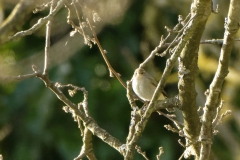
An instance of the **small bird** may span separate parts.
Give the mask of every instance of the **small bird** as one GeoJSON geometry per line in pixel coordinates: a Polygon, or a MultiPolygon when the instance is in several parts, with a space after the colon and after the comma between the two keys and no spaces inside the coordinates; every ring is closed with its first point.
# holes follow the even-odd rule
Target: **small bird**
{"type": "MultiPolygon", "coordinates": [[[[135,70],[132,80],[132,86],[133,90],[137,96],[145,101],[149,101],[151,100],[155,90],[157,86],[157,84],[156,80],[143,69],[141,68],[139,68],[135,70]]],[[[158,100],[165,100],[167,97],[167,95],[165,91],[162,91],[162,93],[159,97],[158,100]]]]}

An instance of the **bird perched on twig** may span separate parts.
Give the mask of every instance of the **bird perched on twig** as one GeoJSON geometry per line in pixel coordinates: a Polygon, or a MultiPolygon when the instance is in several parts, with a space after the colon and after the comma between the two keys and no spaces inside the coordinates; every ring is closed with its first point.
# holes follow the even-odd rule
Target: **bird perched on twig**
{"type": "MultiPolygon", "coordinates": [[[[151,100],[155,90],[157,86],[157,84],[156,80],[143,69],[141,68],[139,68],[135,70],[132,80],[132,86],[133,90],[137,96],[145,101],[149,101],[151,100]]],[[[165,91],[162,91],[162,92],[159,97],[158,100],[165,100],[167,97],[167,95],[165,91]]]]}

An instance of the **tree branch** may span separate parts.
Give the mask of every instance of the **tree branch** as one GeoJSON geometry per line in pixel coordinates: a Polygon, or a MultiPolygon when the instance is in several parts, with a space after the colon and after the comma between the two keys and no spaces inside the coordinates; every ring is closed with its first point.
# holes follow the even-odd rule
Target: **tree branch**
{"type": "Polygon", "coordinates": [[[110,73],[110,77],[113,77],[113,75],[115,76],[125,89],[127,89],[127,86],[126,85],[121,78],[119,73],[116,72],[113,68],[108,60],[102,47],[100,44],[100,43],[94,30],[93,29],[93,28],[89,20],[87,20],[88,23],[94,37],[94,39],[99,49],[104,60],[108,67],[110,73]]]}
{"type": "Polygon", "coordinates": [[[40,18],[37,23],[33,25],[30,29],[23,31],[18,32],[11,37],[4,41],[5,40],[1,40],[1,43],[4,43],[8,41],[28,35],[30,35],[40,28],[40,27],[52,18],[63,6],[66,0],[59,0],[57,3],[56,7],[53,10],[49,15],[43,18],[40,18]]]}
{"type": "Polygon", "coordinates": [[[209,160],[210,158],[211,149],[213,134],[213,129],[212,122],[214,118],[214,111],[215,113],[217,107],[220,100],[219,98],[224,80],[227,75],[229,71],[228,70],[229,60],[233,46],[235,36],[239,28],[240,18],[239,9],[240,11],[240,1],[238,0],[231,0],[230,7],[229,5],[229,10],[227,22],[225,26],[224,41],[221,50],[218,67],[216,73],[212,82],[209,89],[209,93],[204,107],[204,112],[202,120],[201,134],[200,138],[201,144],[201,153],[200,160],[209,160]]]}
{"type": "Polygon", "coordinates": [[[0,44],[5,43],[7,40],[8,42],[8,36],[11,35],[22,27],[23,25],[29,17],[29,16],[34,8],[35,4],[35,2],[30,0],[21,0],[15,7],[11,13],[3,23],[1,24],[0,29],[0,44]]]}
{"type": "MultiPolygon", "coordinates": [[[[96,136],[98,137],[106,143],[110,145],[110,146],[114,148],[118,151],[123,155],[124,153],[123,144],[117,139],[101,128],[98,125],[90,116],[86,116],[83,112],[78,109],[78,105],[74,104],[58,89],[61,88],[61,84],[57,83],[58,84],[53,84],[48,77],[49,76],[44,75],[39,72],[37,72],[37,77],[38,77],[45,83],[46,87],[47,87],[55,93],[59,100],[60,100],[74,111],[74,114],[80,118],[83,122],[86,127],[96,136]]],[[[35,71],[36,73],[36,68],[35,71]]]]}
{"type": "Polygon", "coordinates": [[[0,80],[3,82],[20,81],[21,80],[32,78],[37,76],[37,73],[31,73],[33,74],[28,74],[15,76],[5,75],[0,75],[0,80]]]}
{"type": "Polygon", "coordinates": [[[205,25],[210,14],[212,10],[212,6],[211,1],[203,1],[205,0],[199,1],[195,0],[192,5],[191,12],[196,17],[189,25],[192,29],[190,34],[190,38],[187,42],[179,58],[179,69],[178,73],[179,81],[178,85],[180,106],[182,107],[182,111],[184,119],[184,134],[186,138],[186,142],[185,146],[188,146],[184,154],[184,157],[187,158],[193,154],[197,160],[200,154],[200,147],[199,143],[197,143],[199,135],[200,129],[200,122],[198,114],[197,115],[196,96],[197,96],[195,88],[195,79],[198,73],[198,68],[197,64],[198,60],[198,53],[200,41],[205,25]]]}
{"type": "MultiPolygon", "coordinates": [[[[44,66],[43,73],[45,76],[48,72],[49,60],[48,60],[50,49],[50,44],[51,28],[51,18],[50,18],[47,23],[46,26],[46,32],[45,47],[44,66]]],[[[53,10],[53,6],[55,5],[55,0],[52,0],[51,6],[50,9],[49,15],[51,15],[53,10]]]]}

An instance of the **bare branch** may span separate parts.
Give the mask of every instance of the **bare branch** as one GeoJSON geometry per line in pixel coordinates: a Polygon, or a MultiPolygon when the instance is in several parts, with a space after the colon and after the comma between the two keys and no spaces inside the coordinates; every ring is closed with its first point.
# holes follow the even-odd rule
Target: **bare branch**
{"type": "MultiPolygon", "coordinates": [[[[191,10],[192,21],[188,25],[186,28],[186,32],[188,27],[192,29],[189,34],[190,38],[187,41],[178,59],[179,64],[178,67],[178,74],[179,80],[178,84],[179,96],[179,105],[181,105],[184,122],[183,134],[185,137],[186,148],[184,152],[184,158],[190,158],[190,156],[194,156],[197,160],[200,155],[200,145],[198,141],[200,129],[200,122],[199,117],[197,112],[196,99],[195,80],[197,76],[198,72],[198,54],[200,41],[208,18],[211,13],[212,7],[211,1],[201,1],[196,0],[192,1],[191,10]]],[[[183,35],[186,36],[186,34],[184,30],[183,35]]]]}
{"type": "MultiPolygon", "coordinates": [[[[23,31],[21,31],[12,36],[13,37],[8,38],[7,42],[8,41],[10,41],[16,38],[25,37],[23,36],[30,35],[40,28],[40,27],[52,18],[63,6],[66,0],[59,0],[57,3],[56,7],[55,7],[49,15],[43,18],[40,18],[37,23],[33,25],[30,29],[23,31]]],[[[5,40],[4,43],[6,42],[5,40]]]]}
{"type": "Polygon", "coordinates": [[[39,12],[42,11],[48,7],[52,5],[52,1],[49,1],[49,2],[39,5],[37,5],[35,9],[33,11],[34,15],[35,14],[39,12]]]}
{"type": "Polygon", "coordinates": [[[134,147],[136,148],[137,152],[143,156],[146,160],[149,160],[147,157],[145,152],[141,151],[141,147],[139,146],[134,147]]]}
{"type": "Polygon", "coordinates": [[[222,89],[222,87],[224,80],[228,73],[228,70],[229,60],[233,46],[234,38],[239,28],[240,16],[239,12],[240,8],[240,1],[238,0],[231,0],[229,8],[229,11],[226,25],[225,27],[224,42],[222,46],[219,61],[218,67],[216,73],[212,82],[209,89],[209,93],[204,107],[204,112],[202,120],[201,134],[200,138],[201,144],[201,155],[200,160],[206,160],[211,159],[210,157],[211,149],[213,134],[212,122],[214,117],[214,113],[217,107],[220,100],[219,101],[219,96],[222,89]]]}
{"type": "Polygon", "coordinates": [[[107,64],[110,74],[111,77],[112,73],[119,81],[125,89],[127,88],[125,83],[124,83],[120,77],[120,74],[115,71],[108,60],[105,54],[105,52],[100,44],[100,43],[94,30],[93,29],[93,28],[89,20],[87,18],[87,21],[94,37],[95,41],[96,42],[99,49],[106,64],[107,64]]]}
{"type": "MultiPolygon", "coordinates": [[[[180,35],[179,33],[174,40],[170,43],[166,43],[167,39],[168,39],[172,32],[168,31],[168,34],[166,38],[162,38],[164,37],[162,35],[161,40],[158,46],[152,51],[148,57],[148,58],[145,59],[143,63],[140,64],[139,68],[145,67],[145,66],[149,61],[153,60],[156,55],[164,56],[163,54],[159,54],[158,52],[162,52],[164,50],[165,53],[167,53],[167,52],[172,46],[176,46],[179,42],[178,39],[180,35]]],[[[188,19],[188,16],[185,18],[188,19]]],[[[181,23],[180,21],[179,23],[181,23]]]]}
{"type": "Polygon", "coordinates": [[[34,8],[35,2],[35,1],[24,0],[20,0],[18,4],[15,7],[11,13],[7,18],[1,25],[0,28],[0,44],[2,44],[8,41],[8,36],[11,35],[16,32],[16,28],[18,31],[24,24],[28,18],[34,8]]]}
{"type": "Polygon", "coordinates": [[[173,108],[177,108],[181,110],[181,106],[179,106],[179,101],[178,96],[176,96],[172,98],[168,98],[165,100],[159,100],[155,102],[154,103],[153,108],[154,106],[153,112],[155,112],[162,109],[173,108]]]}
{"type": "MultiPolygon", "coordinates": [[[[46,25],[46,34],[45,38],[46,36],[45,47],[45,51],[44,62],[44,66],[43,73],[44,75],[48,74],[49,59],[48,56],[49,58],[50,43],[51,24],[51,20],[50,18],[46,25]]],[[[53,5],[56,3],[54,2],[56,1],[52,0],[51,7],[50,6],[50,11],[49,15],[51,15],[53,10],[53,5]]]]}
{"type": "Polygon", "coordinates": [[[159,154],[155,157],[157,157],[157,160],[160,160],[161,155],[164,153],[163,147],[159,147],[159,154]]]}
{"type": "Polygon", "coordinates": [[[131,106],[132,110],[138,110],[139,109],[134,100],[134,96],[135,96],[134,92],[132,90],[132,82],[131,81],[127,81],[127,96],[129,103],[131,106]]]}
{"type": "Polygon", "coordinates": [[[31,73],[33,74],[28,74],[15,76],[5,75],[0,75],[0,80],[3,82],[20,81],[21,80],[32,78],[37,76],[39,74],[37,73],[31,73]]]}
{"type": "Polygon", "coordinates": [[[179,130],[183,129],[180,127],[180,125],[183,126],[185,125],[183,123],[176,120],[169,116],[169,115],[159,111],[157,111],[159,115],[163,115],[174,123],[179,130]]]}
{"type": "MultiPolygon", "coordinates": [[[[59,83],[53,84],[50,80],[47,75],[44,75],[40,72],[36,72],[38,73],[37,76],[38,77],[45,83],[46,87],[47,87],[55,93],[59,100],[60,100],[70,108],[71,113],[75,115],[80,118],[83,122],[85,127],[87,127],[94,135],[98,137],[106,143],[113,147],[123,155],[124,153],[124,145],[117,139],[104,130],[98,126],[96,122],[89,116],[86,116],[83,112],[79,110],[78,105],[75,104],[70,101],[60,90],[61,87],[62,89],[62,85],[59,83]]],[[[35,68],[35,72],[37,69],[38,68],[35,68]]]]}
{"type": "MultiPolygon", "coordinates": [[[[223,39],[213,39],[211,40],[206,40],[199,42],[202,44],[209,44],[218,45],[222,45],[223,43],[223,39]]],[[[240,41],[239,37],[238,39],[234,39],[234,41],[240,41]]]]}
{"type": "Polygon", "coordinates": [[[83,144],[81,151],[77,157],[73,159],[75,160],[79,160],[85,157],[86,156],[91,160],[95,160],[97,159],[94,154],[93,151],[92,136],[92,134],[90,130],[86,128],[84,129],[83,144]]]}

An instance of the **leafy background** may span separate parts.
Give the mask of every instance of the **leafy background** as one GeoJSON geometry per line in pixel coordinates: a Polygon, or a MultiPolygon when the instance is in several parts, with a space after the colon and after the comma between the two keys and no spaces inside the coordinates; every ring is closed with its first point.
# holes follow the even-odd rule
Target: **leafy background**
{"type": "MultiPolygon", "coordinates": [[[[24,160],[56,159],[60,160],[71,159],[77,156],[81,148],[82,143],[79,129],[70,114],[66,114],[62,109],[63,105],[52,92],[45,87],[41,80],[33,78],[18,82],[11,82],[1,81],[0,88],[0,153],[5,159],[24,160]]],[[[108,70],[96,45],[91,48],[83,44],[83,37],[79,35],[70,38],[71,27],[66,22],[67,9],[62,9],[56,16],[54,20],[51,39],[52,51],[50,76],[52,81],[64,84],[70,83],[87,89],[89,94],[88,105],[91,116],[97,121],[100,126],[125,143],[128,132],[131,110],[126,95],[126,91],[115,78],[110,78],[108,70]]],[[[172,28],[178,23],[178,14],[186,17],[190,10],[191,2],[186,0],[175,1],[171,0],[151,0],[147,1],[141,0],[124,1],[120,3],[116,1],[92,1],[87,4],[90,10],[95,10],[103,18],[101,22],[94,24],[101,44],[107,52],[107,57],[114,68],[121,76],[124,81],[130,80],[134,70],[159,43],[161,35],[167,35],[164,25],[172,28]]],[[[236,160],[240,158],[239,152],[240,148],[240,127],[239,72],[240,68],[239,61],[239,42],[236,42],[232,55],[230,66],[230,72],[223,87],[222,96],[225,102],[223,111],[231,109],[233,114],[225,119],[218,128],[220,132],[214,139],[213,149],[216,158],[220,160],[236,160]]],[[[0,73],[14,75],[26,73],[31,73],[31,65],[36,64],[40,70],[42,66],[45,39],[44,38],[45,28],[43,27],[38,31],[30,36],[4,44],[0,48],[0,73]]],[[[150,159],[155,159],[158,152],[158,147],[162,146],[165,152],[161,157],[165,160],[179,159],[184,150],[178,143],[179,135],[166,130],[163,126],[172,122],[154,112],[141,138],[139,144],[150,159]]],[[[196,80],[197,100],[197,106],[203,106],[205,101],[204,93],[210,84],[216,69],[221,46],[213,45],[200,45],[199,56],[199,75],[196,80]]],[[[209,19],[202,40],[223,38],[224,28],[224,19],[227,15],[229,1],[219,1],[220,9],[219,14],[212,14],[209,19]]],[[[124,159],[119,153],[94,136],[94,151],[98,159],[124,159]]],[[[160,79],[166,60],[169,56],[164,57],[158,57],[146,67],[147,71],[157,79],[160,79]]],[[[165,88],[170,98],[177,95],[177,64],[165,88]]],[[[31,15],[22,29],[28,29],[40,18],[47,15],[48,10],[31,15]]],[[[4,1],[4,12],[6,16],[10,13],[16,2],[12,1],[4,1]]],[[[76,103],[81,101],[83,97],[80,92],[71,100],[76,103]]],[[[177,119],[182,121],[181,112],[177,110],[177,119]]],[[[135,159],[144,159],[136,153],[135,159]]],[[[138,101],[139,106],[143,105],[138,101]]]]}

